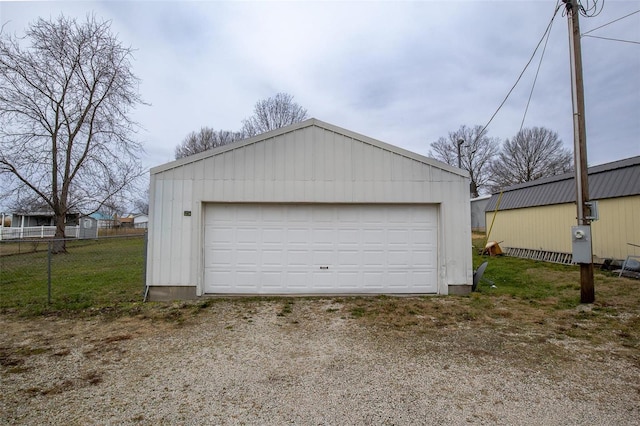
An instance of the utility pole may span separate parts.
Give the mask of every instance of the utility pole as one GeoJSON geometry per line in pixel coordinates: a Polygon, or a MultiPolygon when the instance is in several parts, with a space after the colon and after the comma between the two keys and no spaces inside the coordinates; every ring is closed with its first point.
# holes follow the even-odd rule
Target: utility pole
{"type": "Polygon", "coordinates": [[[461,147],[463,143],[464,145],[464,139],[459,139],[457,142],[457,154],[458,168],[462,168],[461,159],[461,147]]]}
{"type": "MultiPolygon", "coordinates": [[[[580,7],[577,0],[563,0],[566,6],[568,19],[571,66],[574,136],[574,158],[578,228],[583,226],[584,234],[574,234],[574,238],[581,239],[586,234],[584,244],[588,243],[588,264],[585,259],[579,263],[580,273],[581,294],[580,303],[593,303],[595,299],[594,282],[594,272],[591,251],[591,229],[590,224],[592,216],[589,200],[585,114],[580,35],[579,21],[580,7]]],[[[574,243],[574,254],[577,247],[574,243]]]]}

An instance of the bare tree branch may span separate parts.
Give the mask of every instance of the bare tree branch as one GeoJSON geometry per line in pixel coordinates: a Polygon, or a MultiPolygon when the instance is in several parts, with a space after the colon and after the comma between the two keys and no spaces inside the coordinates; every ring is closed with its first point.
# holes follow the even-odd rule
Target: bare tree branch
{"type": "Polygon", "coordinates": [[[175,158],[178,159],[192,155],[225,145],[244,138],[244,135],[240,132],[234,132],[222,130],[218,131],[208,127],[202,127],[199,132],[191,132],[175,150],[175,158]]]}
{"type": "Polygon", "coordinates": [[[299,122],[304,121],[307,117],[307,110],[303,108],[298,104],[293,101],[293,96],[286,93],[278,93],[273,97],[259,101],[255,104],[254,111],[254,115],[243,121],[243,133],[250,137],[299,122]]]}
{"type": "Polygon", "coordinates": [[[141,144],[133,139],[139,125],[129,118],[129,111],[137,105],[143,103],[138,92],[139,79],[131,72],[132,49],[123,46],[111,32],[109,22],[100,22],[93,16],[88,16],[85,23],[61,16],[51,20],[39,19],[28,28],[23,39],[0,34],[0,173],[5,184],[0,195],[9,196],[32,194],[50,206],[56,217],[56,237],[64,237],[64,217],[72,208],[81,213],[91,212],[127,191],[142,173],[139,157],[143,150],[141,144]]]}
{"type": "Polygon", "coordinates": [[[458,166],[458,142],[463,141],[460,146],[460,159],[461,167],[469,172],[471,183],[470,193],[472,197],[476,197],[482,192],[487,192],[490,179],[489,168],[491,162],[499,150],[499,140],[496,138],[491,138],[487,136],[487,131],[480,126],[469,127],[462,125],[456,132],[450,132],[447,138],[441,137],[435,142],[431,143],[431,149],[429,156],[450,165],[454,166],[458,166]]]}
{"type": "Polygon", "coordinates": [[[543,127],[523,128],[514,138],[506,140],[500,153],[491,165],[491,185],[494,192],[515,184],[527,182],[538,179],[568,172],[572,170],[572,153],[563,146],[562,142],[558,137],[557,133],[543,127]]]}

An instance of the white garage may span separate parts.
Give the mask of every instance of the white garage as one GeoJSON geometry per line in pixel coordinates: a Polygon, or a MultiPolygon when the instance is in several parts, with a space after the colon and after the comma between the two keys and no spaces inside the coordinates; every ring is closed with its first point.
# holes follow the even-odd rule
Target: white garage
{"type": "Polygon", "coordinates": [[[468,180],[464,172],[433,160],[311,118],[304,122],[154,168],[151,174],[147,283],[151,300],[183,299],[212,295],[337,294],[442,294],[466,292],[471,284],[471,261],[468,180]]]}

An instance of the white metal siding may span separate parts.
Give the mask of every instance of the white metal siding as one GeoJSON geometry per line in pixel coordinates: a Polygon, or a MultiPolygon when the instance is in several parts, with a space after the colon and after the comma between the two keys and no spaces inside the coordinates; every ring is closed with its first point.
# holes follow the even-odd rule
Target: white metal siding
{"type": "Polygon", "coordinates": [[[367,137],[313,119],[306,122],[152,169],[150,192],[148,284],[152,285],[197,286],[199,294],[203,291],[202,276],[203,260],[203,226],[204,212],[201,206],[210,203],[330,203],[337,204],[376,203],[437,204],[439,209],[439,293],[446,293],[448,284],[470,284],[472,270],[470,244],[470,217],[468,180],[450,167],[435,161],[367,137]],[[183,211],[192,211],[192,216],[185,216],[183,211]]]}
{"type": "Polygon", "coordinates": [[[224,204],[213,204],[205,207],[204,238],[204,283],[206,293],[267,294],[308,293],[437,293],[437,207],[421,205],[320,205],[224,204]]]}

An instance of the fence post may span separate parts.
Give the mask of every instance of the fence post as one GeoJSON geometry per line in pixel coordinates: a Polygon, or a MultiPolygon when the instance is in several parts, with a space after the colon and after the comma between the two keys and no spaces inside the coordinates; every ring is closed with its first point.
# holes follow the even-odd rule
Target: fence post
{"type": "Polygon", "coordinates": [[[47,268],[48,274],[48,292],[47,303],[51,305],[51,274],[52,252],[52,247],[53,241],[51,240],[49,241],[48,242],[48,264],[47,268]]]}
{"type": "Polygon", "coordinates": [[[143,290],[142,295],[143,293],[144,300],[142,300],[146,302],[147,290],[146,277],[147,279],[147,267],[148,245],[148,230],[145,230],[144,235],[143,262],[143,276],[142,274],[143,282],[143,290]]]}

